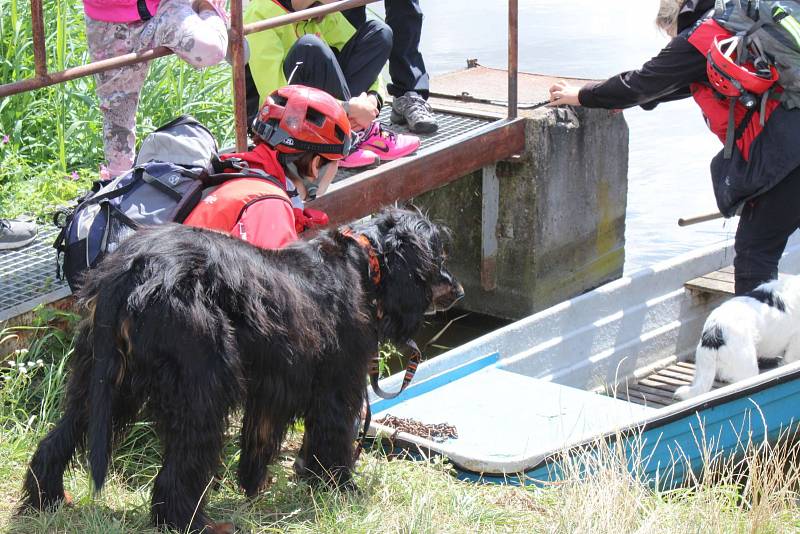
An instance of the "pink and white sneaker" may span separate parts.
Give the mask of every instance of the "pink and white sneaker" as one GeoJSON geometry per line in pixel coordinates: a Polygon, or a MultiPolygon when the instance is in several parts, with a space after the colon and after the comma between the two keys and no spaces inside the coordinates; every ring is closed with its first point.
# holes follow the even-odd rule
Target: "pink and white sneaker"
{"type": "Polygon", "coordinates": [[[382,161],[389,161],[406,156],[416,151],[420,145],[420,140],[417,136],[402,134],[397,134],[383,127],[379,121],[374,121],[369,129],[362,133],[362,138],[358,145],[358,149],[366,149],[379,156],[382,161]]]}
{"type": "Polygon", "coordinates": [[[378,165],[381,161],[379,156],[370,150],[357,146],[348,156],[340,160],[339,161],[339,168],[345,168],[374,167],[378,165]]]}

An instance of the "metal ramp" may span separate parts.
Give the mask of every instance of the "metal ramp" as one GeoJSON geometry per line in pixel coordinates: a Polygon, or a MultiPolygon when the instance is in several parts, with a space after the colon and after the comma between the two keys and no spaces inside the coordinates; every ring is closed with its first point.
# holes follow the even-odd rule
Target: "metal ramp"
{"type": "MultiPolygon", "coordinates": [[[[32,310],[40,304],[48,304],[69,296],[71,292],[65,281],[56,280],[56,255],[52,245],[57,234],[56,229],[44,222],[40,227],[40,231],[36,241],[20,250],[0,251],[0,324],[32,310]]],[[[478,117],[455,113],[437,112],[435,114],[439,123],[439,129],[432,134],[420,135],[421,145],[416,154],[404,159],[417,158],[424,158],[426,153],[440,145],[466,133],[482,128],[497,119],[486,117],[478,117]]],[[[391,124],[389,119],[390,105],[385,105],[379,118],[388,129],[397,133],[409,133],[406,127],[391,124]]],[[[355,177],[366,169],[341,169],[335,180],[336,182],[355,177]]],[[[370,170],[379,172],[384,163],[376,169],[370,170]]]]}
{"type": "Polygon", "coordinates": [[[58,232],[51,227],[40,228],[38,238],[31,244],[19,250],[0,251],[0,323],[30,311],[40,304],[47,304],[69,296],[71,292],[65,281],[56,279],[56,255],[52,245],[58,232]]]}

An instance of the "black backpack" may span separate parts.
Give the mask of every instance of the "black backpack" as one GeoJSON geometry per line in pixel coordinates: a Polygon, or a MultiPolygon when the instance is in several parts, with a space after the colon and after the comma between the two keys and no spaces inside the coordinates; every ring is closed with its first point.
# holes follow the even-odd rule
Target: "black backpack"
{"type": "MultiPolygon", "coordinates": [[[[133,169],[111,181],[95,181],[91,190],[79,199],[73,208],[56,212],[54,223],[61,229],[54,244],[57,251],[57,276],[61,278],[60,260],[63,255],[63,273],[73,291],[77,289],[82,273],[96,266],[101,259],[141,226],[183,221],[200,200],[204,188],[220,178],[216,173],[221,170],[218,164],[216,141],[208,129],[191,116],[181,116],[151,133],[143,141],[133,169]]],[[[237,175],[227,174],[223,178],[228,179],[237,175]]]]}

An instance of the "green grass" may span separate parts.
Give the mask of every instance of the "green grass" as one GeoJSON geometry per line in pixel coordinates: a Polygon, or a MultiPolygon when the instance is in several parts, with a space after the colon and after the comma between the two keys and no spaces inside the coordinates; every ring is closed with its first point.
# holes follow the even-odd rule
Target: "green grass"
{"type": "MultiPolygon", "coordinates": [[[[632,460],[609,448],[607,454],[592,455],[591,470],[573,460],[565,461],[566,481],[538,488],[477,485],[456,480],[447,461],[418,462],[391,460],[377,450],[363,454],[357,465],[358,494],[347,494],[311,487],[293,477],[291,465],[302,434],[302,426],[291,433],[278,462],[271,470],[272,484],[258,498],[247,500],[237,489],[235,474],[238,452],[235,439],[239,425],[230,426],[219,489],[209,489],[207,510],[216,520],[230,520],[252,532],[353,533],[371,532],[422,533],[432,532],[653,533],[786,533],[800,530],[797,448],[787,445],[753,447],[737,462],[720,458],[710,459],[705,475],[683,489],[657,493],[631,476],[626,467],[632,460]]],[[[0,351],[15,341],[24,345],[0,370],[0,531],[19,533],[69,533],[158,532],[149,525],[149,490],[160,465],[160,446],[148,422],[138,422],[115,451],[111,475],[101,495],[92,497],[85,461],[78,457],[66,474],[65,485],[76,501],[53,512],[13,516],[26,467],[36,444],[57,421],[71,346],[71,330],[76,318],[68,313],[41,311],[30,328],[0,331],[0,351]]]]}
{"type": "MultiPolygon", "coordinates": [[[[34,91],[0,99],[0,217],[11,217],[23,214],[33,215],[41,220],[48,219],[55,207],[71,201],[96,178],[103,159],[102,146],[102,124],[92,76],[34,91]]],[[[156,127],[183,113],[192,114],[209,127],[222,146],[232,144],[233,132],[230,68],[225,64],[198,71],[173,56],[156,60],[151,63],[149,77],[142,92],[137,121],[137,136],[139,140],[156,127]]],[[[89,62],[81,2],[62,0],[44,0],[47,64],[50,71],[57,71],[89,62]]],[[[34,68],[29,0],[1,0],[0,5],[0,81],[6,83],[34,77],[34,68]]]]}

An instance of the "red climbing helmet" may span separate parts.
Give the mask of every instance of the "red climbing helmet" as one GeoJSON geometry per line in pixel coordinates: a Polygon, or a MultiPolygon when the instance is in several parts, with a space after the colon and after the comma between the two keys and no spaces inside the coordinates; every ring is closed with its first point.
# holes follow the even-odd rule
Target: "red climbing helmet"
{"type": "Polygon", "coordinates": [[[289,154],[307,152],[315,153],[329,160],[337,160],[345,157],[349,154],[352,144],[350,122],[341,104],[332,96],[321,90],[300,85],[288,85],[273,92],[266,100],[253,122],[252,131],[277,151],[289,154]]]}
{"type": "Polygon", "coordinates": [[[739,97],[746,93],[758,95],[765,93],[771,86],[777,82],[779,75],[774,65],[768,64],[754,73],[752,64],[740,65],[736,63],[736,51],[739,45],[740,36],[735,36],[721,39],[720,36],[716,36],[707,56],[707,75],[711,84],[720,94],[730,97],[739,97]]]}

